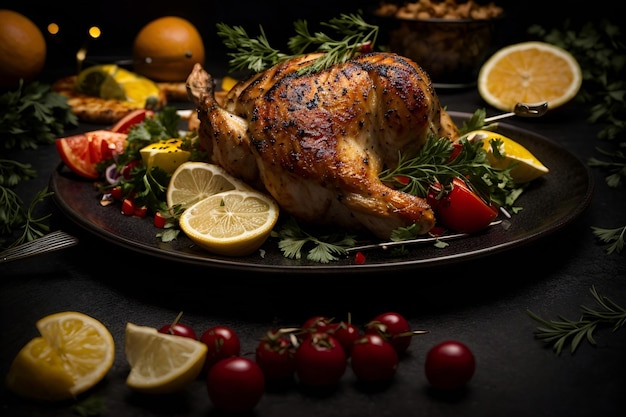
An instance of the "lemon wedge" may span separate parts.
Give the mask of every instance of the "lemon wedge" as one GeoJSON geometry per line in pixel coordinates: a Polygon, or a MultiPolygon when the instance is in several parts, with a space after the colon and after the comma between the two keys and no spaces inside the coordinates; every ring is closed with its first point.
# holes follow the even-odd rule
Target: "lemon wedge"
{"type": "Polygon", "coordinates": [[[157,394],[173,393],[184,389],[194,381],[202,371],[206,357],[207,347],[203,342],[186,337],[162,333],[155,328],[127,323],[125,333],[125,350],[126,358],[131,368],[126,383],[129,387],[138,391],[157,394]]]}
{"type": "Polygon", "coordinates": [[[239,190],[247,190],[252,189],[246,184],[228,173],[221,166],[203,162],[185,162],[178,167],[171,177],[166,194],[166,200],[169,208],[179,205],[184,209],[205,198],[221,192],[238,189],[239,190]]]}
{"type": "Polygon", "coordinates": [[[41,336],[34,338],[20,350],[11,365],[6,380],[7,387],[14,392],[28,398],[50,401],[57,401],[71,399],[93,387],[104,378],[112,366],[115,355],[114,339],[108,329],[99,321],[82,313],[70,311],[49,315],[39,320],[36,324],[41,336]]]}
{"type": "Polygon", "coordinates": [[[240,256],[249,255],[259,248],[268,238],[279,217],[279,207],[272,197],[254,190],[230,190],[202,199],[185,210],[178,221],[182,231],[197,245],[217,254],[229,256],[240,256]]]}
{"type": "Polygon", "coordinates": [[[486,130],[480,130],[469,133],[468,140],[483,140],[483,148],[487,153],[487,159],[494,168],[499,169],[506,169],[512,167],[511,172],[511,176],[516,183],[526,183],[548,173],[549,169],[526,148],[513,140],[501,134],[486,130]]]}

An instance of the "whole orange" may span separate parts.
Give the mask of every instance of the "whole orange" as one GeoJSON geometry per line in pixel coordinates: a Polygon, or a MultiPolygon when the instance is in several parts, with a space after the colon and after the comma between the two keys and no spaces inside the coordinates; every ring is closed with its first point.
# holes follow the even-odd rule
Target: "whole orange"
{"type": "Polygon", "coordinates": [[[178,82],[185,81],[196,63],[204,64],[205,56],[205,50],[202,38],[196,27],[186,19],[174,16],[165,16],[151,21],[141,29],[135,38],[133,45],[134,71],[156,81],[178,82]]]}
{"type": "Polygon", "coordinates": [[[22,14],[9,9],[0,9],[0,88],[13,88],[19,84],[19,80],[32,81],[41,73],[45,63],[47,49],[44,37],[40,29],[28,18],[22,14]]]}

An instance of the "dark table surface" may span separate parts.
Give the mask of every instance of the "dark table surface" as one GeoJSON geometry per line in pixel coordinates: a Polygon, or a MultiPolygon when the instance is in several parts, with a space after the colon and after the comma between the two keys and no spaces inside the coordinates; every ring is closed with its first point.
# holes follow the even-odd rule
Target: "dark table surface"
{"type": "MultiPolygon", "coordinates": [[[[295,384],[267,392],[252,414],[260,416],[569,416],[626,416],[626,332],[600,326],[595,333],[596,347],[584,341],[573,355],[566,349],[560,356],[533,335],[538,324],[528,316],[527,309],[548,318],[579,319],[582,305],[597,307],[590,293],[591,286],[617,303],[626,307],[626,264],[623,253],[608,255],[592,234],[592,226],[611,228],[626,224],[626,192],[608,187],[600,170],[589,169],[594,185],[591,203],[568,225],[535,241],[502,252],[454,264],[389,273],[383,269],[374,274],[260,274],[184,264],[133,251],[97,236],[66,217],[51,198],[44,202],[42,212],[52,212],[51,228],[66,230],[79,238],[79,245],[35,258],[0,264],[0,373],[3,377],[20,348],[38,334],[34,323],[44,315],[67,310],[79,311],[99,319],[111,330],[116,343],[116,363],[102,382],[79,399],[95,396],[103,398],[107,416],[202,416],[219,414],[212,407],[202,378],[181,394],[169,396],[145,396],[132,392],[124,383],[130,369],[124,356],[124,330],[127,322],[157,327],[172,321],[181,310],[185,322],[200,332],[220,323],[236,329],[242,341],[242,354],[252,356],[259,338],[272,327],[300,325],[305,319],[318,314],[344,319],[350,314],[354,323],[360,326],[379,313],[395,310],[407,317],[413,329],[427,329],[430,333],[414,338],[391,386],[372,391],[357,384],[350,368],[333,392],[310,392],[295,384]],[[478,365],[474,376],[465,388],[455,393],[439,393],[430,389],[423,372],[427,349],[446,339],[460,340],[473,350],[478,365]]],[[[585,164],[589,157],[600,156],[596,148],[610,146],[596,137],[601,126],[587,123],[587,108],[574,102],[540,119],[509,119],[505,122],[541,135],[562,146],[585,164]]],[[[60,159],[53,145],[9,155],[32,164],[40,175],[17,189],[26,202],[47,184],[60,159]]],[[[72,416],[71,403],[43,405],[22,400],[1,388],[0,413],[7,416],[72,416]]],[[[441,101],[450,111],[470,112],[486,107],[488,115],[497,114],[480,99],[475,87],[462,90],[438,90],[441,101]]],[[[95,126],[83,125],[68,133],[90,130],[95,126]]]]}

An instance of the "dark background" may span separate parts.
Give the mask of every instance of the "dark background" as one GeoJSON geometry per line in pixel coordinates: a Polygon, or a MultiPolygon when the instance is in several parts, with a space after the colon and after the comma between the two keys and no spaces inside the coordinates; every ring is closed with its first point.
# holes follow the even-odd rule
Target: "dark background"
{"type": "MultiPolygon", "coordinates": [[[[320,21],[327,21],[341,13],[362,10],[366,19],[371,19],[367,12],[379,5],[379,0],[317,0],[313,1],[275,0],[260,1],[256,0],[219,1],[197,0],[175,1],[170,0],[134,1],[115,0],[90,2],[70,0],[42,2],[35,0],[5,0],[0,7],[18,11],[30,18],[41,28],[48,40],[48,53],[47,62],[49,66],[71,66],[75,61],[75,54],[87,39],[87,31],[90,26],[97,25],[103,30],[101,38],[90,41],[88,56],[131,56],[133,38],[145,24],[161,16],[174,15],[186,18],[197,27],[204,39],[208,66],[213,62],[226,62],[226,51],[216,32],[216,23],[221,22],[231,25],[242,25],[250,36],[257,36],[261,24],[272,45],[282,50],[282,43],[293,34],[293,22],[297,19],[306,19],[312,31],[320,21]],[[52,38],[45,30],[48,23],[55,21],[61,25],[61,32],[52,38]]],[[[566,19],[574,22],[599,21],[603,17],[618,19],[622,14],[617,13],[619,2],[600,1],[528,0],[498,0],[494,2],[505,10],[506,16],[500,23],[496,46],[508,44],[527,39],[527,28],[535,22],[547,28],[562,26],[566,19]]],[[[380,34],[379,43],[384,42],[384,33],[380,34]]],[[[483,3],[488,0],[476,0],[483,3]]]]}

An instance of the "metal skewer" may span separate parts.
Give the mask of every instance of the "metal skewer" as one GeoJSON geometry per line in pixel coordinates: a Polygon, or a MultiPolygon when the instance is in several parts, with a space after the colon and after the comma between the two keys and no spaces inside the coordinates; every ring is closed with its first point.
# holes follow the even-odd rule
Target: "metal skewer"
{"type": "MultiPolygon", "coordinates": [[[[456,239],[471,236],[467,233],[456,233],[456,234],[419,238],[409,240],[397,241],[392,241],[380,243],[357,246],[345,249],[347,253],[372,249],[381,249],[386,250],[392,247],[405,245],[429,243],[434,243],[439,241],[443,241],[456,239]]],[[[490,227],[501,223],[503,221],[500,220],[489,223],[490,227]]]]}
{"type": "Polygon", "coordinates": [[[506,113],[499,115],[486,118],[484,120],[485,123],[490,123],[494,121],[514,116],[527,117],[538,117],[542,116],[547,112],[548,108],[548,103],[546,102],[536,104],[522,103],[517,103],[514,108],[513,112],[506,113]]]}

